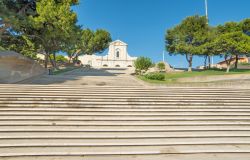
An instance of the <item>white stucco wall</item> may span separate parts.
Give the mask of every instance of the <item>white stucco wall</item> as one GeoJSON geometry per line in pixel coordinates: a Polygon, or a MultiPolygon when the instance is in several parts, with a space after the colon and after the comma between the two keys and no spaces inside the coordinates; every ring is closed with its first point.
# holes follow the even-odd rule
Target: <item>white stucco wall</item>
{"type": "Polygon", "coordinates": [[[127,44],[119,40],[117,40],[115,41],[110,43],[108,54],[109,55],[103,56],[91,55],[87,55],[79,56],[79,61],[80,59],[83,65],[88,64],[94,67],[102,67],[105,65],[107,65],[109,67],[118,67],[116,66],[122,67],[126,67],[133,66],[133,62],[138,58],[136,57],[132,57],[129,55],[127,50],[128,46],[127,44]]]}

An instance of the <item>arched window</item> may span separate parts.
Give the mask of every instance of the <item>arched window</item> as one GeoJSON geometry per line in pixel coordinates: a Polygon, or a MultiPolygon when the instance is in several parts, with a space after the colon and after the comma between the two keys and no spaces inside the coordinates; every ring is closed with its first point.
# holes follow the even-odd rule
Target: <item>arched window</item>
{"type": "Polygon", "coordinates": [[[119,52],[118,50],[116,53],[116,58],[119,58],[120,57],[119,52]]]}

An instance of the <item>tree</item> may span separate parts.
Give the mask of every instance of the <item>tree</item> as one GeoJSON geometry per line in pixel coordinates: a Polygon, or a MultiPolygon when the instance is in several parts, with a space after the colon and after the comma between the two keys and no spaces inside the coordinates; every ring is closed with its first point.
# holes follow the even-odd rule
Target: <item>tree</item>
{"type": "Polygon", "coordinates": [[[216,27],[209,27],[208,31],[206,35],[204,35],[205,39],[205,43],[204,44],[200,46],[200,52],[204,58],[204,67],[207,68],[207,59],[208,61],[208,67],[210,70],[211,66],[211,62],[209,57],[210,57],[216,54],[217,53],[214,53],[209,44],[210,43],[217,37],[217,32],[218,32],[216,27]]]}
{"type": "MultiPolygon", "coordinates": [[[[56,55],[56,62],[59,63],[63,63],[67,62],[67,58],[66,58],[62,55],[56,55]]],[[[51,56],[53,55],[49,55],[51,56]]],[[[52,58],[53,57],[51,57],[51,58],[52,58]]]]}
{"type": "Polygon", "coordinates": [[[207,18],[204,16],[200,16],[196,15],[196,16],[187,17],[186,19],[181,22],[181,24],[171,29],[167,30],[165,38],[166,50],[171,54],[169,55],[176,54],[181,54],[186,56],[186,60],[187,60],[189,64],[188,71],[192,71],[192,69],[193,55],[197,55],[201,54],[200,46],[204,44],[206,39],[204,35],[206,35],[208,31],[208,29],[207,18]]]}
{"type": "Polygon", "coordinates": [[[210,44],[212,51],[223,56],[227,65],[227,71],[225,72],[229,72],[230,71],[230,67],[233,56],[237,55],[246,54],[250,53],[250,37],[245,34],[241,31],[236,31],[238,32],[224,33],[221,34],[211,43],[210,44]]]}
{"type": "Polygon", "coordinates": [[[90,55],[97,53],[101,53],[106,49],[108,48],[110,42],[112,41],[110,33],[108,31],[101,29],[99,29],[95,31],[93,31],[89,29],[84,29],[77,32],[76,31],[77,35],[74,36],[79,38],[76,39],[75,37],[75,41],[73,40],[71,40],[71,45],[67,45],[70,47],[65,50],[67,50],[69,59],[76,58],[77,56],[85,54],[90,55]]]}
{"type": "Polygon", "coordinates": [[[250,18],[243,20],[240,25],[241,25],[241,27],[244,33],[248,35],[249,37],[250,35],[250,18]]]}
{"type": "Polygon", "coordinates": [[[160,62],[157,64],[157,68],[161,71],[164,71],[166,67],[165,63],[164,62],[160,62]]]}
{"type": "Polygon", "coordinates": [[[99,29],[95,32],[88,29],[82,29],[80,25],[76,25],[77,19],[76,13],[71,10],[71,6],[78,4],[78,0],[3,0],[5,1],[0,0],[0,49],[9,49],[14,50],[32,58],[35,58],[35,54],[39,52],[45,55],[45,67],[46,69],[49,61],[55,69],[57,68],[56,61],[56,54],[59,52],[65,52],[69,55],[70,59],[75,58],[81,54],[91,54],[103,52],[107,48],[111,38],[110,34],[105,30],[99,29]],[[91,36],[88,37],[89,32],[91,36]]]}
{"type": "Polygon", "coordinates": [[[0,46],[5,49],[9,49],[22,53],[22,54],[31,58],[35,58],[35,54],[33,52],[35,48],[34,47],[33,43],[30,38],[24,35],[24,33],[27,29],[28,23],[28,16],[31,16],[36,14],[36,1],[34,0],[3,0],[5,1],[0,1],[0,46]]]}
{"type": "Polygon", "coordinates": [[[0,35],[5,32],[14,31],[18,32],[23,31],[23,30],[27,24],[27,20],[28,16],[35,15],[36,13],[36,0],[1,0],[0,3],[0,35]]]}
{"type": "MultiPolygon", "coordinates": [[[[235,22],[228,22],[223,25],[220,25],[217,27],[219,34],[224,34],[237,32],[241,32],[242,30],[242,29],[239,23],[235,22]]],[[[241,53],[234,53],[235,59],[235,68],[236,70],[238,66],[238,62],[240,54],[241,53]]]]}
{"type": "Polygon", "coordinates": [[[150,58],[146,57],[139,57],[135,60],[134,65],[136,69],[136,72],[137,70],[140,75],[141,75],[143,70],[146,71],[149,69],[152,64],[152,62],[150,58]]]}
{"type": "Polygon", "coordinates": [[[77,15],[71,10],[71,6],[76,4],[78,2],[75,0],[62,0],[58,1],[52,0],[41,0],[36,3],[36,7],[37,15],[29,17],[29,21],[32,27],[31,35],[36,43],[41,44],[45,54],[45,68],[47,68],[48,59],[50,59],[51,63],[54,68],[57,68],[56,63],[56,53],[63,49],[64,49],[66,43],[70,40],[71,36],[71,31],[76,25],[77,19],[77,15]],[[53,58],[52,60],[50,57],[51,53],[53,58]]]}
{"type": "Polygon", "coordinates": [[[90,29],[86,29],[82,31],[81,43],[79,49],[80,47],[80,55],[83,54],[91,55],[95,53],[101,53],[106,49],[108,48],[110,42],[112,41],[110,33],[105,30],[99,29],[95,31],[91,31],[90,29]]]}

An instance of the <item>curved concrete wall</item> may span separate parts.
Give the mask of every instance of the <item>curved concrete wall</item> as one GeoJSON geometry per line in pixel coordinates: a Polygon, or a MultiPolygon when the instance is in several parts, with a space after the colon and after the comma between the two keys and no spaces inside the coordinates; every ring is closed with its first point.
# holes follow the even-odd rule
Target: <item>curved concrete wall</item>
{"type": "Polygon", "coordinates": [[[14,83],[36,76],[43,74],[47,71],[35,61],[23,56],[23,55],[20,54],[12,51],[0,51],[0,83],[14,83]]]}

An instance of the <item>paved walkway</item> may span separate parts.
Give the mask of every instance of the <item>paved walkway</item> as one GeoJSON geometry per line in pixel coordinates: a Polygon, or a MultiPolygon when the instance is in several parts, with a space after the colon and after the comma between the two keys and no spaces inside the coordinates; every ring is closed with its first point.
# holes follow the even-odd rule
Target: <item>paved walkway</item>
{"type": "Polygon", "coordinates": [[[134,72],[133,71],[132,69],[119,68],[105,68],[97,69],[92,68],[88,69],[78,69],[64,73],[65,74],[55,75],[44,75],[34,78],[20,82],[20,83],[25,84],[39,84],[43,85],[52,84],[76,85],[80,85],[101,86],[139,86],[143,85],[143,83],[132,76],[130,75],[134,72]]]}

